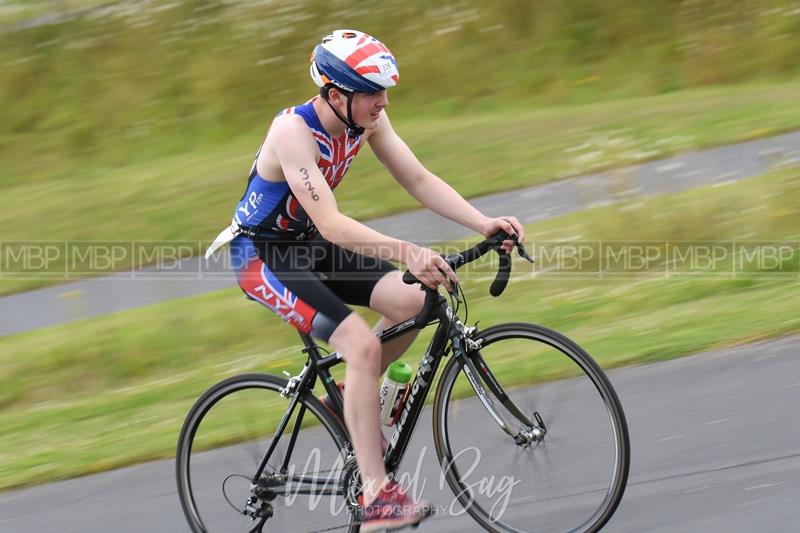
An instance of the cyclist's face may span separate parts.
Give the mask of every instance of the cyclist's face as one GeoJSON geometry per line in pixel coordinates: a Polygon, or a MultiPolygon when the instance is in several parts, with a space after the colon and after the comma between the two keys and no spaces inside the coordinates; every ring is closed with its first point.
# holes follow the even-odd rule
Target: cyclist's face
{"type": "Polygon", "coordinates": [[[358,93],[354,95],[352,108],[354,121],[361,126],[368,129],[376,126],[381,113],[388,105],[388,97],[386,89],[375,93],[358,93]]]}

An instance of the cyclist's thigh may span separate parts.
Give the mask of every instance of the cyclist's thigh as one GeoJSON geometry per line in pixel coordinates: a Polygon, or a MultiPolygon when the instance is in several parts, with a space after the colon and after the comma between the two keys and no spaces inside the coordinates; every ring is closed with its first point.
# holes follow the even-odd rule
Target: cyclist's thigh
{"type": "Polygon", "coordinates": [[[399,322],[407,319],[419,313],[424,305],[425,294],[420,288],[419,284],[408,285],[402,281],[402,272],[395,270],[384,275],[375,286],[371,294],[369,307],[386,317],[394,322],[399,322]]]}
{"type": "Polygon", "coordinates": [[[327,342],[335,329],[352,311],[346,304],[311,271],[311,263],[306,260],[305,251],[298,245],[268,245],[259,252],[251,239],[240,236],[230,243],[232,263],[240,287],[250,299],[257,301],[274,312],[301,332],[327,342]]]}
{"type": "Polygon", "coordinates": [[[323,275],[323,283],[348,304],[371,307],[371,298],[376,287],[383,284],[382,279],[393,272],[397,272],[397,268],[387,261],[362,255],[348,250],[320,238],[313,242],[316,247],[315,255],[314,270],[323,275]]]}

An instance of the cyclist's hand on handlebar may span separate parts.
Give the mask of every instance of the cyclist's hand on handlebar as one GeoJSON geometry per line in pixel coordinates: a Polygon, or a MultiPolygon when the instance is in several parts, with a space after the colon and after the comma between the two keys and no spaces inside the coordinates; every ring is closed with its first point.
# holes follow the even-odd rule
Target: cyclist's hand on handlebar
{"type": "MultiPolygon", "coordinates": [[[[509,234],[516,234],[520,242],[524,240],[524,229],[517,219],[512,216],[502,216],[488,219],[484,226],[483,235],[489,237],[500,231],[504,231],[509,234]]],[[[510,240],[504,240],[502,248],[506,253],[510,253],[514,247],[514,242],[510,240]]]]}
{"type": "Polygon", "coordinates": [[[435,289],[440,285],[444,285],[448,291],[452,291],[454,282],[458,283],[458,278],[448,263],[438,254],[432,250],[420,246],[417,251],[411,256],[407,262],[407,268],[418,280],[431,289],[435,289]]]}

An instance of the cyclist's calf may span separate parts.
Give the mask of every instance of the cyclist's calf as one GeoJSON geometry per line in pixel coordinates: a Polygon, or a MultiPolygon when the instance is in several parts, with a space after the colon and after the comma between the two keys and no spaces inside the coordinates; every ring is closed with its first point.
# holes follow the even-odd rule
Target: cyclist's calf
{"type": "Polygon", "coordinates": [[[340,324],[331,336],[329,342],[344,357],[346,363],[344,398],[344,414],[345,422],[350,433],[362,479],[366,486],[380,487],[386,476],[382,455],[380,425],[378,402],[378,382],[382,367],[382,348],[381,343],[364,320],[357,313],[351,313],[340,324]]]}

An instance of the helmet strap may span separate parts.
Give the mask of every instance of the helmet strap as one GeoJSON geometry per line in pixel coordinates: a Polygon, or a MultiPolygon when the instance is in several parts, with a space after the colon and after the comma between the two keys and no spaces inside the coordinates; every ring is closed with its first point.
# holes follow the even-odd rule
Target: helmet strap
{"type": "Polygon", "coordinates": [[[364,133],[365,129],[354,122],[352,115],[352,102],[354,97],[354,93],[350,92],[347,96],[347,101],[348,123],[349,130],[348,135],[351,138],[356,138],[364,133]]]}
{"type": "Polygon", "coordinates": [[[330,103],[328,96],[330,88],[330,86],[323,88],[322,94],[323,98],[340,121],[346,125],[348,129],[348,137],[355,138],[363,134],[365,129],[354,122],[352,115],[352,101],[354,97],[354,93],[349,91],[344,91],[337,88],[341,92],[346,95],[347,101],[347,119],[330,103]]]}

